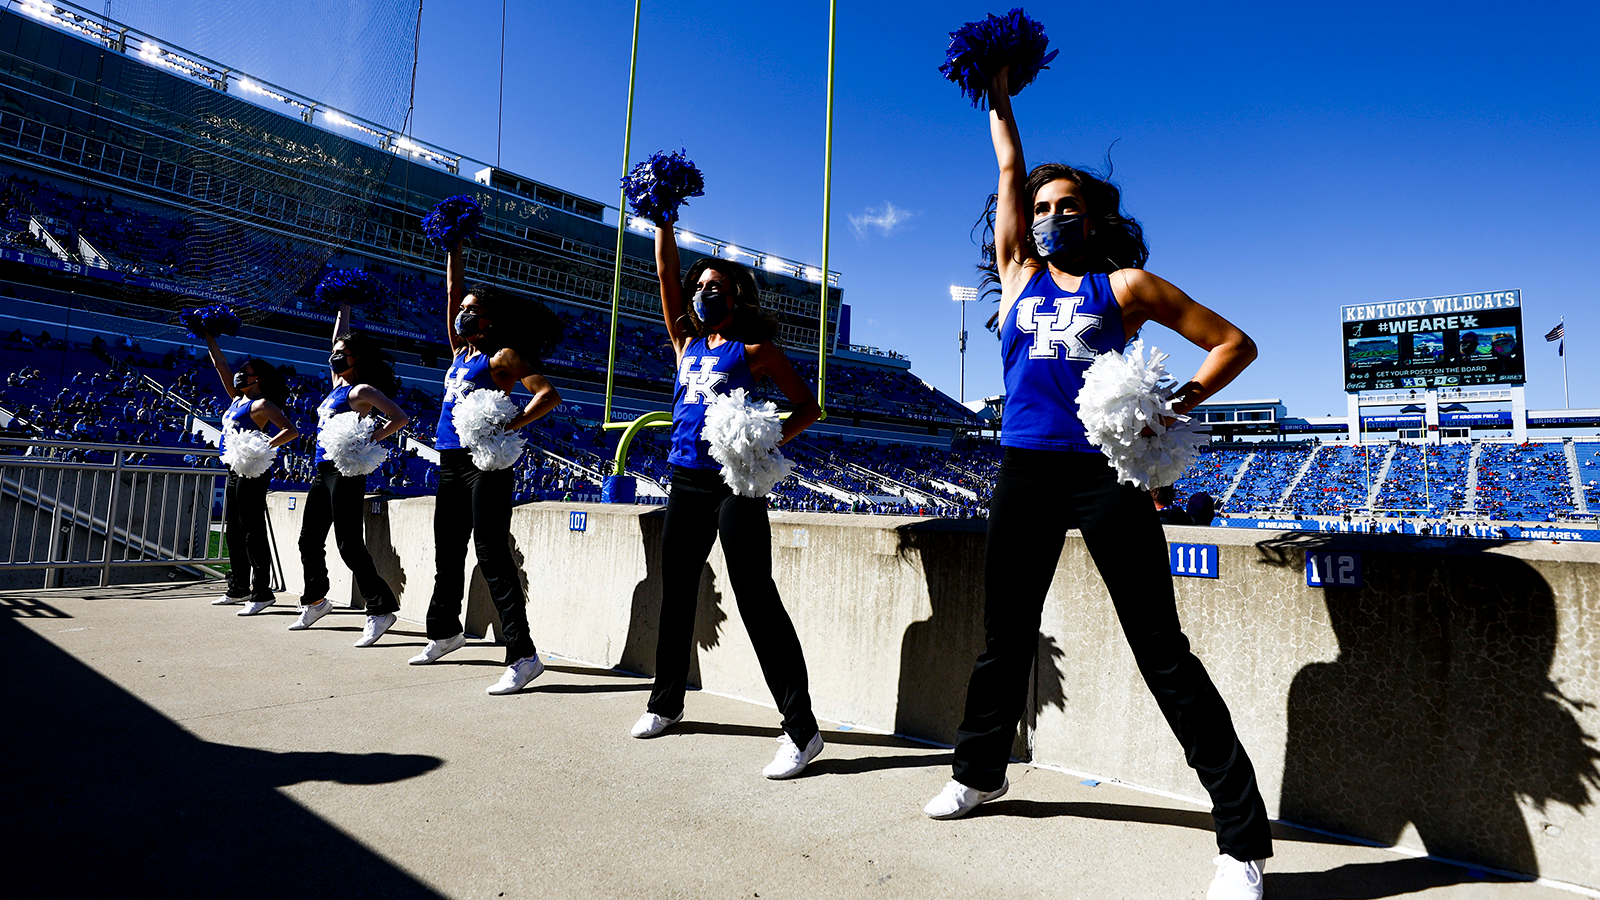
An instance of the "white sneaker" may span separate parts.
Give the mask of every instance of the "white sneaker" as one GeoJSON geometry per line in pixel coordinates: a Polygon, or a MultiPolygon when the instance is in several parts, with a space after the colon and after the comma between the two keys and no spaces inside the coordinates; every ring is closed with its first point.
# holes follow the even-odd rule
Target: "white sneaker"
{"type": "Polygon", "coordinates": [[[243,604],[250,599],[248,596],[235,597],[225,594],[212,601],[211,605],[218,606],[243,604]]]}
{"type": "Polygon", "coordinates": [[[491,695],[503,695],[516,693],[544,672],[545,668],[541,660],[535,655],[518,660],[507,667],[500,679],[485,691],[491,695]]]}
{"type": "Polygon", "coordinates": [[[317,621],[331,611],[331,601],[325,599],[318,603],[302,606],[300,615],[295,622],[288,625],[288,630],[295,631],[308,629],[317,621]]]}
{"type": "Polygon", "coordinates": [[[239,610],[235,615],[242,616],[254,616],[275,605],[275,599],[260,600],[251,600],[246,603],[243,609],[239,610]]]}
{"type": "Polygon", "coordinates": [[[1009,781],[1005,779],[997,790],[989,792],[979,791],[954,780],[950,780],[942,791],[925,806],[924,812],[928,817],[936,819],[952,819],[964,816],[981,804],[1004,795],[1009,790],[1009,781]]]}
{"type": "Polygon", "coordinates": [[[397,616],[391,613],[378,616],[367,616],[362,637],[355,642],[354,646],[359,648],[373,646],[397,620],[397,616]]]}
{"type": "Polygon", "coordinates": [[[422,652],[408,660],[409,665],[419,665],[430,664],[447,654],[460,649],[466,644],[465,634],[458,634],[449,638],[429,641],[422,652]]]}
{"type": "Polygon", "coordinates": [[[668,719],[647,711],[640,718],[632,728],[631,735],[636,738],[651,738],[659,735],[671,726],[683,720],[683,713],[674,718],[668,719]]]}
{"type": "Polygon", "coordinates": [[[1241,861],[1225,854],[1216,857],[1214,861],[1217,871],[1207,893],[1207,900],[1260,900],[1263,896],[1263,878],[1264,860],[1241,861]]]}
{"type": "Polygon", "coordinates": [[[770,779],[787,779],[797,776],[822,751],[824,743],[819,731],[801,751],[786,732],[779,737],[779,748],[772,762],[763,769],[763,774],[770,779]]]}

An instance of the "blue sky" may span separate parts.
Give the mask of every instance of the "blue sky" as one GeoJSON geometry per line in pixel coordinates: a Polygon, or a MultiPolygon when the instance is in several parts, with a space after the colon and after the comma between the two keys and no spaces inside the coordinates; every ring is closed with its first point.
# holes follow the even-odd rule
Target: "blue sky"
{"type": "MultiPolygon", "coordinates": [[[[1600,406],[1600,101],[1600,67],[1589,41],[1600,29],[1595,5],[1383,4],[1211,4],[1207,3],[1028,4],[1062,53],[1016,103],[1028,160],[1099,165],[1110,145],[1128,210],[1144,223],[1152,250],[1149,268],[1244,327],[1263,349],[1259,361],[1222,395],[1228,399],[1282,397],[1295,415],[1342,414],[1337,307],[1345,304],[1520,287],[1533,340],[1566,315],[1573,406],[1600,406]]],[[[912,4],[841,2],[838,40],[832,261],[854,310],[854,340],[910,354],[914,371],[954,396],[957,390],[957,313],[947,287],[973,283],[971,226],[996,178],[985,118],[937,74],[949,31],[965,21],[1010,7],[934,1],[912,4]]],[[[683,227],[811,263],[820,261],[826,3],[766,4],[645,0],[632,157],[682,145],[707,174],[708,193],[684,210],[683,227]]],[[[607,0],[577,3],[509,2],[502,165],[508,169],[614,204],[621,154],[632,3],[607,0]]],[[[382,60],[381,38],[396,29],[402,4],[363,0],[346,11],[375,23],[364,31],[330,17],[328,5],[292,0],[256,6],[168,0],[167,26],[189,28],[200,53],[247,55],[265,76],[307,93],[342,89],[381,110],[395,103],[396,66],[374,63],[375,83],[361,84],[304,61],[307,22],[325,22],[309,41],[369,41],[351,55],[382,60]],[[228,28],[192,26],[203,17],[226,17],[228,28]]],[[[427,0],[422,23],[414,135],[478,159],[494,161],[501,3],[496,0],[427,0]]],[[[989,308],[969,310],[968,399],[1000,392],[997,344],[979,325],[989,308]]],[[[1561,367],[1552,345],[1529,344],[1529,406],[1561,406],[1561,367]]],[[[1201,356],[1172,333],[1156,328],[1149,335],[1186,378],[1201,356]]],[[[112,12],[153,8],[154,0],[117,0],[112,12]]]]}

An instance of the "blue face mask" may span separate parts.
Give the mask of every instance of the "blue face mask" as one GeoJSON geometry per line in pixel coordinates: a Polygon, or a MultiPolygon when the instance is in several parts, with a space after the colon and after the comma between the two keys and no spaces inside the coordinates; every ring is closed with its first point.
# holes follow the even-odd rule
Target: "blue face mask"
{"type": "Polygon", "coordinates": [[[721,291],[715,291],[709,292],[702,290],[693,294],[692,305],[695,314],[705,326],[710,327],[717,325],[727,316],[730,310],[727,294],[721,291]]]}
{"type": "Polygon", "coordinates": [[[1031,231],[1039,254],[1044,258],[1059,265],[1074,260],[1081,255],[1085,242],[1083,223],[1086,218],[1082,215],[1050,215],[1032,222],[1031,231]]]}

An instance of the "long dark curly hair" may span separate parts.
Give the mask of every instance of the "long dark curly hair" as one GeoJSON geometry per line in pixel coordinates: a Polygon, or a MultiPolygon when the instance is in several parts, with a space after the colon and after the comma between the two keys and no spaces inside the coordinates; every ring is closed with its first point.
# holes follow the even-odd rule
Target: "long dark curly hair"
{"type": "Polygon", "coordinates": [[[246,366],[250,367],[258,381],[263,397],[281,408],[287,404],[289,392],[285,377],[278,367],[263,359],[257,358],[247,358],[235,367],[234,371],[240,371],[246,366]]]}
{"type": "Polygon", "coordinates": [[[484,352],[491,353],[507,347],[513,350],[530,366],[536,366],[558,345],[564,334],[565,326],[561,319],[544,304],[536,299],[520,296],[489,285],[477,284],[470,287],[465,293],[475,297],[484,315],[493,323],[477,346],[484,352]]]}
{"type": "MultiPolygon", "coordinates": [[[[1092,229],[1084,247],[1088,272],[1108,273],[1123,268],[1143,268],[1150,255],[1141,224],[1121,210],[1121,189],[1110,180],[1113,167],[1108,154],[1104,174],[1059,163],[1043,163],[1030,171],[1025,186],[1029,207],[1040,189],[1059,178],[1077,183],[1086,205],[1092,229]]],[[[1001,289],[994,240],[994,227],[999,195],[990,194],[984,211],[973,227],[981,248],[981,260],[977,267],[982,276],[979,286],[982,295],[998,295],[1001,289]]],[[[1022,235],[1026,258],[1043,263],[1029,228],[1022,235]]]]}
{"type": "Polygon", "coordinates": [[[734,284],[734,296],[732,301],[733,323],[728,335],[746,343],[763,343],[776,341],[778,323],[775,315],[761,307],[759,286],[752,272],[742,264],[714,257],[702,257],[694,262],[684,275],[682,292],[685,302],[685,312],[680,320],[686,332],[695,338],[704,337],[709,333],[708,324],[701,321],[694,312],[690,300],[695,292],[701,276],[707,269],[717,271],[734,284]]]}
{"type": "Polygon", "coordinates": [[[357,356],[356,371],[353,381],[370,385],[391,399],[395,399],[400,391],[400,381],[394,370],[394,358],[370,333],[352,330],[344,332],[335,339],[335,345],[343,341],[347,353],[357,356]]]}

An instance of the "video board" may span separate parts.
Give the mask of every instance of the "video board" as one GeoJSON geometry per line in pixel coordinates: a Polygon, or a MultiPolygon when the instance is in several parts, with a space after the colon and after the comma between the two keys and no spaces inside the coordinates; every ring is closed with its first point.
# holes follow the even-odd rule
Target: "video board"
{"type": "Polygon", "coordinates": [[[1525,382],[1524,339],[1520,290],[1509,290],[1346,306],[1341,308],[1342,343],[1346,392],[1394,389],[1498,385],[1520,385],[1525,382]]]}

